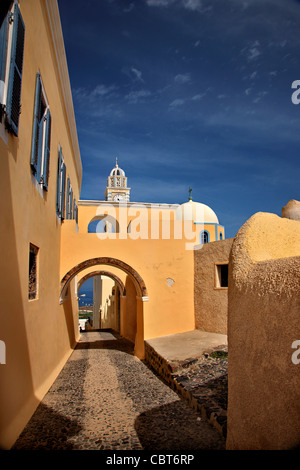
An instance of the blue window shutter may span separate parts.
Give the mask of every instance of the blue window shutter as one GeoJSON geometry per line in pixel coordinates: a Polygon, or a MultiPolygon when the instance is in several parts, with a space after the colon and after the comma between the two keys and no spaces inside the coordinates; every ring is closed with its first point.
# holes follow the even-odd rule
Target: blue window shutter
{"type": "Polygon", "coordinates": [[[50,151],[51,131],[51,115],[49,110],[48,108],[46,115],[46,125],[45,134],[44,155],[44,160],[43,169],[42,180],[43,186],[45,190],[48,190],[49,172],[50,151]]]}
{"type": "Polygon", "coordinates": [[[66,166],[63,162],[62,167],[62,176],[61,195],[61,219],[63,220],[65,217],[65,193],[66,175],[66,166]]]}
{"type": "Polygon", "coordinates": [[[62,158],[62,151],[60,146],[59,150],[58,163],[57,182],[57,186],[56,205],[56,212],[59,217],[61,216],[61,195],[60,191],[61,187],[61,180],[62,172],[61,174],[62,158]]]}
{"type": "Polygon", "coordinates": [[[76,201],[74,197],[73,202],[73,219],[77,218],[76,217],[76,201]]]}
{"type": "Polygon", "coordinates": [[[70,217],[70,213],[69,209],[70,205],[70,180],[68,176],[67,183],[67,193],[66,191],[67,196],[67,200],[66,215],[66,219],[69,219],[70,217]]]}
{"type": "Polygon", "coordinates": [[[8,21],[8,15],[6,15],[6,16],[3,20],[0,30],[0,121],[2,121],[3,112],[4,110],[4,86],[6,69],[7,47],[7,43],[8,21]]]}
{"type": "Polygon", "coordinates": [[[5,79],[6,66],[7,50],[7,41],[8,21],[8,17],[7,15],[4,19],[0,29],[0,79],[3,83],[5,79]]]}
{"type": "Polygon", "coordinates": [[[11,130],[17,137],[18,133],[19,119],[21,104],[21,91],[22,79],[23,59],[24,49],[25,27],[18,5],[15,3],[13,21],[13,32],[12,41],[11,60],[10,67],[7,99],[6,108],[6,124],[9,130],[11,130]]]}
{"type": "Polygon", "coordinates": [[[70,210],[70,214],[69,218],[72,219],[72,215],[73,203],[73,191],[71,188],[70,193],[70,207],[69,212],[70,210]]]}
{"type": "Polygon", "coordinates": [[[42,163],[43,137],[43,131],[44,123],[44,119],[42,118],[38,124],[38,136],[37,155],[37,173],[36,175],[38,183],[41,183],[41,175],[42,169],[41,167],[42,163]]]}
{"type": "Polygon", "coordinates": [[[74,216],[76,223],[78,223],[78,207],[76,201],[75,203],[75,218],[74,216]]]}
{"type": "Polygon", "coordinates": [[[38,121],[40,112],[41,100],[41,85],[40,74],[38,73],[36,77],[35,99],[34,110],[33,134],[32,140],[31,159],[31,167],[34,174],[37,174],[38,158],[38,150],[39,134],[39,130],[38,121]]]}

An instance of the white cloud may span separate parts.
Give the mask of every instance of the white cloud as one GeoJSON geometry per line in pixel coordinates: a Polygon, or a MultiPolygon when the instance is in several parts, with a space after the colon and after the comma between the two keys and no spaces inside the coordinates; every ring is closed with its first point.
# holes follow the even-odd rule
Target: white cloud
{"type": "Polygon", "coordinates": [[[182,99],[176,99],[172,102],[171,102],[169,106],[173,108],[181,106],[184,104],[184,100],[182,99]]]}
{"type": "Polygon", "coordinates": [[[199,101],[207,94],[205,93],[200,93],[202,94],[197,94],[192,97],[192,100],[195,101],[199,101]]]}
{"type": "Polygon", "coordinates": [[[133,73],[136,79],[137,80],[143,82],[142,76],[142,72],[139,70],[133,67],[132,66],[131,70],[133,73]]]}
{"type": "Polygon", "coordinates": [[[174,3],[175,0],[146,0],[147,5],[150,6],[168,6],[173,3],[174,3]]]}
{"type": "Polygon", "coordinates": [[[147,90],[140,90],[138,91],[133,91],[126,95],[125,98],[129,103],[131,103],[135,104],[141,102],[143,102],[145,98],[151,96],[151,92],[147,90]]]}
{"type": "Polygon", "coordinates": [[[255,60],[262,54],[261,49],[260,43],[259,41],[255,41],[251,43],[248,46],[242,50],[242,54],[243,52],[246,56],[248,61],[251,62],[255,60]]]}
{"type": "Polygon", "coordinates": [[[109,86],[107,86],[100,84],[101,85],[97,85],[91,93],[91,96],[104,96],[109,94],[117,88],[113,85],[109,86]]]}
{"type": "Polygon", "coordinates": [[[259,102],[264,96],[268,94],[268,92],[266,91],[261,91],[263,92],[259,92],[256,97],[253,101],[254,104],[255,102],[255,104],[259,102]]]}
{"type": "Polygon", "coordinates": [[[188,83],[190,80],[190,74],[188,73],[184,74],[179,74],[175,76],[174,81],[179,84],[181,84],[188,83]]]}
{"type": "Polygon", "coordinates": [[[192,10],[199,10],[201,11],[203,7],[202,2],[202,0],[183,0],[183,4],[185,8],[192,10]]]}
{"type": "Polygon", "coordinates": [[[202,13],[212,10],[212,6],[211,5],[207,6],[203,6],[203,0],[145,0],[148,6],[164,7],[168,7],[176,3],[176,4],[188,10],[194,11],[198,11],[202,13]]]}
{"type": "Polygon", "coordinates": [[[80,87],[72,90],[72,94],[74,99],[81,103],[81,102],[86,103],[86,101],[93,102],[95,102],[95,99],[103,99],[106,97],[111,96],[113,92],[117,91],[117,87],[114,85],[106,86],[108,85],[99,84],[92,90],[91,91],[84,87],[80,87]]]}
{"type": "Polygon", "coordinates": [[[129,13],[134,7],[134,3],[130,3],[128,7],[127,8],[125,7],[123,11],[126,13],[129,13]]]}

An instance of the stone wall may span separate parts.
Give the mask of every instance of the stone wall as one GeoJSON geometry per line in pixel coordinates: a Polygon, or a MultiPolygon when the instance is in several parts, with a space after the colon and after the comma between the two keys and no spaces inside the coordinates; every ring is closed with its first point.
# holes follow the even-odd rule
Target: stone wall
{"type": "Polygon", "coordinates": [[[300,364],[295,364],[292,360],[294,341],[300,340],[300,326],[299,322],[300,304],[300,222],[292,220],[283,219],[273,214],[258,213],[251,217],[240,230],[234,240],[230,258],[229,273],[228,358],[228,405],[227,428],[227,450],[274,450],[300,448],[300,364]]]}
{"type": "Polygon", "coordinates": [[[229,256],[233,239],[227,239],[225,240],[204,244],[201,249],[194,251],[194,279],[195,325],[196,328],[204,331],[227,334],[228,297],[228,288],[217,287],[217,270],[216,266],[229,263],[229,256]]]}

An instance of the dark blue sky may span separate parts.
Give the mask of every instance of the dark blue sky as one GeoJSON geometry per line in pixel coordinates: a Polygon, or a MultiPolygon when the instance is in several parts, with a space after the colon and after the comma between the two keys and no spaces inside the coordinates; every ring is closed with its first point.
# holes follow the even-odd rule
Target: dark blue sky
{"type": "Polygon", "coordinates": [[[125,170],[131,192],[131,200],[141,202],[182,203],[188,201],[188,188],[192,187],[193,200],[204,203],[213,208],[226,231],[226,238],[231,237],[250,216],[259,211],[281,214],[281,208],[291,199],[299,199],[300,107],[292,103],[292,82],[300,79],[300,2],[294,0],[58,0],[59,4],[74,104],[83,168],[81,199],[103,200],[107,177],[117,158],[120,166],[125,170]]]}

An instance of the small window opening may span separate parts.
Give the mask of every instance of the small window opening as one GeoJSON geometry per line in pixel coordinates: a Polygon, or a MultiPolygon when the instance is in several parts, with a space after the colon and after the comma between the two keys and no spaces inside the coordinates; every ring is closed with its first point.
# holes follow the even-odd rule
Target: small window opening
{"type": "Polygon", "coordinates": [[[206,231],[202,231],[200,235],[200,242],[201,244],[205,244],[209,242],[209,233],[206,231]]]}
{"type": "Polygon", "coordinates": [[[228,288],[228,264],[218,264],[220,265],[216,265],[216,287],[219,288],[228,288]]]}
{"type": "Polygon", "coordinates": [[[29,258],[29,279],[28,292],[28,296],[29,300],[32,300],[37,298],[37,264],[38,248],[30,243],[29,258]]]}

